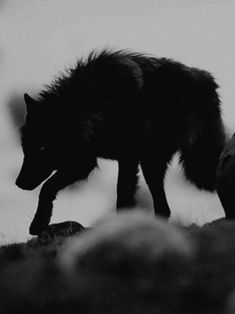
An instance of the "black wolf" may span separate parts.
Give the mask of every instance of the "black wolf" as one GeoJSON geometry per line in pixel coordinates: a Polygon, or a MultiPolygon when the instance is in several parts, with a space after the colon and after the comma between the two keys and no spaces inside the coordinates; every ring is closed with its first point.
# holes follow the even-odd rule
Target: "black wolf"
{"type": "Polygon", "coordinates": [[[111,51],[105,50],[98,53],[93,52],[84,60],[80,60],[74,68],[69,70],[40,93],[38,101],[25,94],[27,112],[25,124],[21,127],[24,162],[16,183],[21,188],[31,190],[47,179],[40,192],[38,208],[30,229],[30,234],[38,234],[48,226],[52,212],[53,202],[58,191],[75,182],[87,178],[89,174],[97,165],[97,157],[117,160],[119,165],[117,189],[117,208],[132,206],[135,204],[134,197],[138,179],[138,165],[140,164],[153,198],[155,212],[167,217],[171,214],[164,190],[164,177],[168,164],[175,152],[180,151],[181,161],[187,178],[201,188],[211,191],[215,190],[215,174],[219,156],[224,147],[225,135],[223,123],[221,119],[220,102],[216,91],[217,85],[212,77],[208,72],[186,66],[170,59],[160,58],[124,51],[111,51]]]}

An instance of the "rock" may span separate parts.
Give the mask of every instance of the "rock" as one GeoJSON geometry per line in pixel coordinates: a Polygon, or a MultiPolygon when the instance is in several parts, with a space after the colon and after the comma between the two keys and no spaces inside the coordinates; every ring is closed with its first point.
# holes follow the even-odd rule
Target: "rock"
{"type": "Polygon", "coordinates": [[[88,308],[92,304],[95,313],[174,313],[180,300],[182,291],[186,288],[188,281],[188,275],[191,261],[194,255],[194,247],[193,243],[183,230],[169,224],[165,220],[157,219],[143,213],[130,211],[131,212],[119,213],[116,217],[106,218],[91,229],[78,237],[74,237],[66,242],[59,256],[59,264],[71,286],[71,291],[76,291],[76,295],[80,295],[80,302],[87,307],[86,313],[94,313],[88,308]]]}
{"type": "Polygon", "coordinates": [[[49,225],[48,228],[43,231],[38,237],[38,241],[41,243],[47,243],[55,241],[55,240],[64,239],[71,236],[76,234],[79,233],[85,229],[80,223],[73,221],[65,221],[65,222],[53,224],[49,225]]]}
{"type": "Polygon", "coordinates": [[[216,187],[217,193],[225,212],[226,217],[231,219],[235,219],[235,210],[234,206],[235,202],[235,192],[234,194],[235,188],[235,133],[227,143],[220,157],[220,160],[217,168],[216,177],[216,187]]]}

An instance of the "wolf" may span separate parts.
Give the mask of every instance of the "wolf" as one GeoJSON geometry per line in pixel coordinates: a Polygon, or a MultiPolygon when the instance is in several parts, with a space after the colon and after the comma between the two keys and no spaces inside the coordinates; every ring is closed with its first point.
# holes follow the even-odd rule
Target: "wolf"
{"type": "Polygon", "coordinates": [[[22,147],[24,155],[22,167],[15,184],[22,189],[32,190],[44,181],[40,193],[37,211],[30,227],[30,233],[34,235],[39,234],[48,226],[52,213],[53,203],[58,191],[77,181],[86,179],[97,164],[98,157],[117,161],[119,166],[117,185],[117,209],[134,206],[138,179],[138,166],[140,165],[145,179],[152,195],[155,213],[165,217],[171,216],[164,188],[164,178],[169,163],[176,152],[180,152],[180,160],[187,178],[199,188],[211,191],[215,191],[215,175],[220,153],[223,149],[226,135],[221,115],[220,99],[217,90],[218,86],[211,74],[206,71],[187,66],[177,61],[125,50],[104,50],[97,52],[93,51],[86,58],[79,59],[74,67],[70,68],[44,88],[35,100],[25,92],[26,115],[25,122],[21,128],[22,147]]]}

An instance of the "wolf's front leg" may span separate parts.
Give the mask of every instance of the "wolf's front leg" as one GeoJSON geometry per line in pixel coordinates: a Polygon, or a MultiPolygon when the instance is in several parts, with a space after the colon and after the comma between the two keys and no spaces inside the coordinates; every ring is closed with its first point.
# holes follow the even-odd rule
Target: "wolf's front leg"
{"type": "Polygon", "coordinates": [[[134,198],[137,187],[138,179],[138,166],[139,162],[136,157],[130,158],[126,157],[126,158],[121,159],[118,161],[119,165],[118,179],[117,188],[117,207],[118,209],[122,208],[131,207],[135,206],[135,200],[134,198]]]}
{"type": "Polygon", "coordinates": [[[55,199],[58,191],[75,182],[87,178],[92,169],[95,167],[96,163],[91,163],[89,166],[85,167],[79,171],[76,169],[72,169],[69,171],[58,171],[53,175],[44,183],[40,192],[38,205],[36,213],[32,222],[29,230],[31,235],[37,235],[47,228],[48,224],[49,224],[52,213],[53,206],[53,202],[55,199]]]}

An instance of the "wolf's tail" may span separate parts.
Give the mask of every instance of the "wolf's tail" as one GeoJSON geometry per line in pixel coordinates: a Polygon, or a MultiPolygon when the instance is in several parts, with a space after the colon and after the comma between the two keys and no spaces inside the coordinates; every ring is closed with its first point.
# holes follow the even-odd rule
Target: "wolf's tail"
{"type": "Polygon", "coordinates": [[[198,114],[191,118],[191,122],[189,127],[190,131],[188,137],[180,149],[180,161],[183,167],[187,179],[193,183],[199,188],[211,191],[215,191],[215,177],[220,155],[224,148],[226,138],[224,125],[221,118],[220,107],[220,101],[215,89],[205,96],[205,92],[199,104],[199,105],[203,111],[201,117],[198,109],[198,114]]]}

